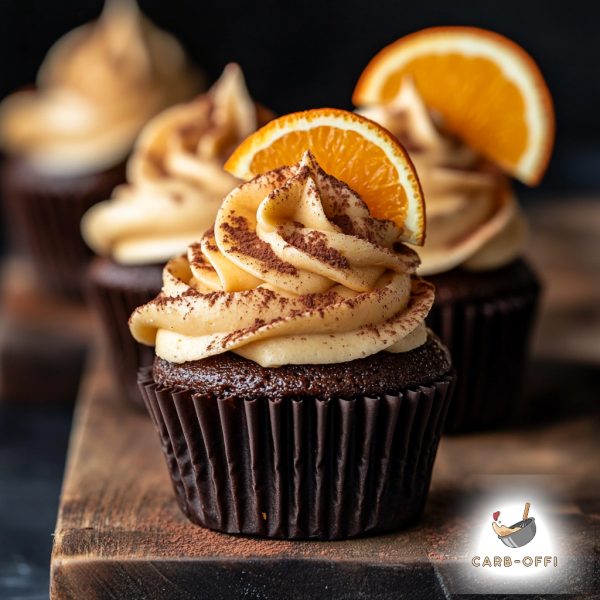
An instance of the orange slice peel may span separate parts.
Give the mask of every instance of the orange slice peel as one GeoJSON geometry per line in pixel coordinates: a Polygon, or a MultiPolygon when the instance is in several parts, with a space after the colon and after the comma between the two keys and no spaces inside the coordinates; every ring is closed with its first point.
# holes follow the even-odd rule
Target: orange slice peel
{"type": "Polygon", "coordinates": [[[461,139],[524,183],[535,185],[541,180],[550,159],[555,135],[555,122],[552,98],[540,70],[529,54],[514,42],[496,33],[473,27],[433,27],[401,38],[379,52],[369,63],[358,80],[353,96],[354,105],[365,106],[389,102],[398,94],[404,77],[411,77],[428,107],[441,115],[445,129],[461,139]]]}
{"type": "Polygon", "coordinates": [[[310,150],[321,167],[328,173],[349,185],[366,203],[375,218],[393,220],[403,233],[402,240],[417,245],[423,245],[425,233],[425,212],[422,189],[413,165],[407,153],[398,141],[385,129],[367,118],[344,110],[324,108],[288,114],[272,121],[248,137],[233,153],[225,165],[225,169],[235,176],[246,180],[271,170],[298,162],[306,150],[310,150]]]}

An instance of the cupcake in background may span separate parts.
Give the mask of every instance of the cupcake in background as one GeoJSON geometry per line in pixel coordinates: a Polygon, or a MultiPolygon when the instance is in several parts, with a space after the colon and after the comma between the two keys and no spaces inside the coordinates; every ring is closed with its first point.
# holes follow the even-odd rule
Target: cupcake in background
{"type": "Polygon", "coordinates": [[[117,187],[110,199],[96,204],[82,217],[81,230],[85,241],[98,256],[90,265],[88,283],[92,301],[100,317],[120,386],[128,398],[139,404],[141,400],[136,382],[136,373],[140,365],[151,363],[153,351],[136,343],[130,336],[127,323],[129,315],[136,307],[149,301],[161,290],[162,268],[167,260],[181,253],[207,229],[212,226],[217,210],[224,198],[240,181],[222,169],[224,162],[239,143],[272,117],[271,113],[253,101],[247,89],[241,69],[237,64],[228,64],[220,78],[209,91],[188,102],[171,107],[152,119],[140,134],[127,168],[127,183],[117,187]]]}
{"type": "Polygon", "coordinates": [[[165,267],[162,294],[134,311],[129,324],[136,340],[156,347],[155,365],[140,370],[140,386],[162,445],[180,508],[194,523],[220,531],[278,538],[338,539],[393,530],[414,522],[424,510],[433,464],[455,377],[446,348],[425,328],[425,318],[433,302],[433,286],[415,276],[419,256],[401,242],[420,240],[423,232],[423,199],[415,172],[403,149],[386,131],[366,119],[342,110],[320,109],[282,116],[253,134],[235,151],[225,167],[237,176],[249,179],[225,197],[214,223],[183,256],[172,259],[165,267]],[[375,210],[389,219],[373,218],[375,210]]]}
{"type": "Polygon", "coordinates": [[[180,44],[169,34],[159,29],[143,16],[133,0],[108,0],[99,19],[75,29],[57,41],[48,53],[39,71],[35,89],[18,92],[6,98],[0,106],[0,144],[6,157],[2,172],[3,195],[7,214],[17,232],[16,240],[31,257],[41,280],[56,291],[77,295],[81,293],[82,275],[90,254],[79,234],[79,224],[82,216],[89,207],[110,195],[113,188],[124,181],[126,160],[141,129],[150,118],[168,106],[191,97],[201,89],[202,79],[186,57],[180,44]]]}
{"type": "Polygon", "coordinates": [[[547,165],[553,143],[554,127],[551,99],[538,68],[522,49],[499,35],[471,28],[447,27],[429,29],[403,38],[378,54],[364,71],[353,96],[360,113],[383,125],[405,145],[418,172],[427,202],[426,244],[417,250],[422,261],[418,272],[436,285],[436,300],[427,322],[450,349],[460,378],[446,426],[450,432],[482,428],[508,423],[528,412],[521,398],[522,380],[540,286],[536,275],[523,256],[528,227],[510,185],[510,173],[530,184],[538,183],[547,165]]]}

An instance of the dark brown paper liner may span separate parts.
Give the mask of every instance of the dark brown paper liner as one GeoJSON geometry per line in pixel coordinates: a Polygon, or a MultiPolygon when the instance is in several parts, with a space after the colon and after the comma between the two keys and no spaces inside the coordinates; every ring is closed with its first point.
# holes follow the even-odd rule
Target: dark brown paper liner
{"type": "Polygon", "coordinates": [[[81,237],[80,222],[85,212],[93,205],[110,197],[113,188],[125,180],[125,167],[124,163],[102,173],[76,178],[51,178],[37,173],[21,161],[9,159],[2,167],[2,190],[6,213],[15,243],[30,256],[39,278],[46,287],[60,294],[75,297],[83,297],[83,285],[86,267],[92,255],[81,237]]]}
{"type": "MultiPolygon", "coordinates": [[[[445,432],[454,433],[509,426],[529,417],[529,408],[522,398],[523,381],[528,359],[529,343],[539,299],[540,285],[534,273],[524,263],[519,265],[520,279],[515,287],[515,281],[507,281],[507,290],[495,288],[493,296],[468,299],[447,297],[442,302],[437,299],[427,319],[427,324],[440,338],[450,351],[454,367],[458,374],[458,380],[446,423],[445,432]]],[[[435,276],[429,280],[435,282],[435,276]]]]}
{"type": "Polygon", "coordinates": [[[249,400],[216,399],[195,395],[188,390],[162,388],[153,382],[151,367],[140,370],[138,379],[148,410],[157,429],[180,508],[193,523],[227,533],[290,539],[338,539],[393,530],[414,522],[422,513],[428,491],[432,468],[451,395],[454,375],[450,374],[431,384],[403,390],[379,398],[272,400],[264,398],[249,400]]]}
{"type": "Polygon", "coordinates": [[[118,388],[123,391],[123,397],[139,408],[144,408],[144,403],[137,384],[137,372],[140,367],[151,365],[154,359],[154,348],[137,343],[131,335],[128,324],[129,317],[136,308],[152,300],[160,291],[162,283],[160,269],[155,264],[144,267],[135,267],[135,269],[145,268],[156,271],[156,280],[153,286],[133,281],[127,288],[118,281],[111,283],[104,278],[95,276],[95,263],[107,259],[96,259],[89,271],[87,284],[88,298],[99,319],[118,388]]]}

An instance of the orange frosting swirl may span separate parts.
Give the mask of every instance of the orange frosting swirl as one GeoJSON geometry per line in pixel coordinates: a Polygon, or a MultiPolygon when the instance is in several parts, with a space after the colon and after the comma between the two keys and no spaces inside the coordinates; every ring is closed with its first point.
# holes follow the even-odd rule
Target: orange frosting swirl
{"type": "Polygon", "coordinates": [[[416,253],[398,242],[401,233],[392,222],[374,219],[361,199],[343,183],[323,171],[308,151],[298,164],[261,175],[233,190],[225,199],[217,215],[214,228],[207,231],[199,242],[190,246],[187,255],[172,260],[165,266],[161,296],[136,310],[129,321],[132,334],[140,343],[155,344],[157,355],[176,364],[230,351],[269,367],[285,364],[323,364],[349,361],[385,350],[392,352],[408,351],[426,342],[424,320],[433,302],[433,287],[413,276],[419,262],[416,253]]]}
{"type": "Polygon", "coordinates": [[[147,120],[166,107],[190,97],[200,89],[201,81],[197,72],[190,66],[180,45],[172,36],[159,29],[143,16],[133,0],[108,0],[99,19],[75,29],[56,42],[49,52],[38,73],[36,90],[16,93],[6,99],[0,108],[0,140],[7,152],[23,157],[40,170],[61,176],[78,175],[100,171],[121,162],[130,151],[136,137],[147,120]]]}
{"type": "Polygon", "coordinates": [[[223,164],[232,148],[255,130],[263,117],[250,97],[239,65],[230,64],[209,92],[187,103],[171,107],[150,121],[141,133],[128,166],[128,184],[117,188],[111,199],[97,204],[90,209],[82,221],[82,233],[87,243],[98,255],[109,255],[122,264],[162,262],[181,252],[213,223],[218,208],[224,196],[238,184],[238,180],[223,170],[223,164]]]}
{"type": "Polygon", "coordinates": [[[501,172],[485,161],[474,151],[463,144],[442,134],[433,115],[428,111],[411,80],[406,79],[397,97],[388,104],[361,109],[361,113],[384,126],[405,145],[414,163],[422,185],[426,202],[427,225],[425,246],[416,249],[421,259],[419,273],[425,275],[444,272],[458,266],[474,270],[487,270],[497,268],[515,259],[522,251],[525,234],[525,223],[506,177],[501,172]]]}

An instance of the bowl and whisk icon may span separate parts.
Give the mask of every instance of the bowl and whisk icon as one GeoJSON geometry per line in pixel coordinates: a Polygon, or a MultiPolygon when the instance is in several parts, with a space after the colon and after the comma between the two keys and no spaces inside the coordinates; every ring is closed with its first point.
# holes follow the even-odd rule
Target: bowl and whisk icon
{"type": "Polygon", "coordinates": [[[530,503],[526,501],[522,519],[509,527],[500,524],[498,520],[501,511],[496,511],[493,515],[494,521],[491,526],[499,539],[508,547],[516,548],[524,546],[530,542],[536,536],[536,526],[534,517],[529,517],[530,503]]]}

